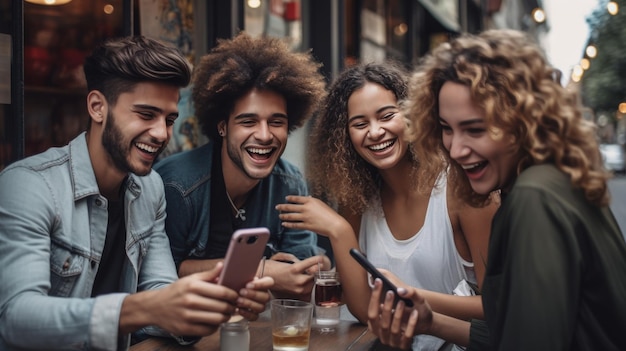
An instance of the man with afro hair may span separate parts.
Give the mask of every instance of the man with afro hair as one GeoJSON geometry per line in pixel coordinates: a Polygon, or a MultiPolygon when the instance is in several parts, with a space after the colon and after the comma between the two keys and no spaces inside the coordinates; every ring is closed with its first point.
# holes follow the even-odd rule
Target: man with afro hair
{"type": "Polygon", "coordinates": [[[308,195],[308,189],[299,169],[282,158],[289,133],[301,126],[315,111],[325,96],[325,80],[319,69],[321,64],[315,61],[310,53],[292,52],[281,39],[268,37],[253,38],[243,32],[231,39],[218,41],[218,45],[202,57],[194,72],[192,94],[195,113],[203,132],[210,140],[206,145],[165,158],[154,167],[164,180],[167,203],[166,231],[169,237],[173,255],[180,276],[207,270],[223,259],[233,232],[239,228],[268,227],[271,235],[265,251],[265,259],[259,263],[258,275],[271,276],[275,281],[273,295],[309,300],[313,284],[312,270],[318,269],[318,261],[327,267],[331,263],[325,255],[318,255],[317,236],[314,232],[282,228],[275,206],[291,194],[308,195]]]}

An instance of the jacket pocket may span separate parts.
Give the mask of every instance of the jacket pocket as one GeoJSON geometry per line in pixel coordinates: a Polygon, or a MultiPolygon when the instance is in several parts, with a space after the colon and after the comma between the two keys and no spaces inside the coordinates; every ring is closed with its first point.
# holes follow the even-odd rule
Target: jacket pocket
{"type": "Polygon", "coordinates": [[[65,297],[70,296],[75,286],[78,279],[83,272],[85,261],[85,257],[53,242],[51,245],[51,252],[50,261],[51,273],[50,277],[51,281],[51,288],[49,294],[51,296],[56,296],[65,297]]]}

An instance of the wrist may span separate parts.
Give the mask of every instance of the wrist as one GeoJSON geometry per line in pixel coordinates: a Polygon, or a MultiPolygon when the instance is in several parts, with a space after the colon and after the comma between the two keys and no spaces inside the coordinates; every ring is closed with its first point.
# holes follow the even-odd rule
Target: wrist
{"type": "Polygon", "coordinates": [[[331,229],[327,234],[327,235],[331,241],[339,241],[343,240],[347,235],[355,237],[352,226],[342,217],[335,223],[336,224],[329,229],[331,229]]]}
{"type": "Polygon", "coordinates": [[[123,333],[130,333],[148,325],[154,324],[149,315],[150,307],[145,306],[145,304],[152,300],[151,291],[147,291],[128,295],[123,301],[120,313],[119,326],[119,330],[123,333]]]}

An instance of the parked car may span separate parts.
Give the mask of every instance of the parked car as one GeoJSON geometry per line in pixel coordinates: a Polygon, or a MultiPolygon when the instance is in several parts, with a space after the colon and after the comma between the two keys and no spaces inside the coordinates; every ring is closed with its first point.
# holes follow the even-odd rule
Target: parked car
{"type": "Polygon", "coordinates": [[[619,144],[601,144],[600,149],[604,163],[606,169],[610,170],[616,173],[626,173],[626,154],[624,146],[619,144]]]}

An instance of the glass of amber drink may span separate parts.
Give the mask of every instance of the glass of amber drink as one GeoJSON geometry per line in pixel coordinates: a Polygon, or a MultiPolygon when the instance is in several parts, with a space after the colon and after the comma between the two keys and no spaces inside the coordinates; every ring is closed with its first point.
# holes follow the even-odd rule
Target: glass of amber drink
{"type": "Polygon", "coordinates": [[[311,323],[313,311],[313,305],[309,302],[287,299],[275,299],[271,301],[271,314],[272,330],[273,350],[278,351],[307,351],[309,347],[310,334],[311,330],[311,323]]]}
{"type": "Polygon", "coordinates": [[[340,312],[342,301],[342,286],[339,277],[339,273],[335,271],[319,271],[315,273],[315,287],[314,291],[315,311],[316,324],[323,327],[326,326],[333,326],[338,324],[340,319],[340,312]]]}

